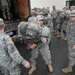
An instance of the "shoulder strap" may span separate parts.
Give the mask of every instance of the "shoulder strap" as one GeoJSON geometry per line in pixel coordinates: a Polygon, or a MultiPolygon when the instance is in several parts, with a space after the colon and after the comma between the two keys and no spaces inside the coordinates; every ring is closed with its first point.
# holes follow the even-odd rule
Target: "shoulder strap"
{"type": "Polygon", "coordinates": [[[39,30],[38,37],[40,37],[41,36],[42,30],[44,26],[44,25],[40,28],[39,26],[39,30]]]}

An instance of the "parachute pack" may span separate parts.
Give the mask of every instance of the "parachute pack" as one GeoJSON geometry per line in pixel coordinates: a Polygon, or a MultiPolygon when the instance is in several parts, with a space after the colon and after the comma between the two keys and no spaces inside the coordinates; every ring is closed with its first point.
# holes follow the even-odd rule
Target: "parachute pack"
{"type": "Polygon", "coordinates": [[[40,28],[38,24],[33,23],[29,23],[22,21],[24,22],[21,22],[18,26],[18,34],[23,36],[26,43],[27,41],[28,43],[31,42],[39,42],[41,36],[42,37],[47,37],[49,34],[50,33],[48,27],[44,26],[43,26],[40,28]]]}

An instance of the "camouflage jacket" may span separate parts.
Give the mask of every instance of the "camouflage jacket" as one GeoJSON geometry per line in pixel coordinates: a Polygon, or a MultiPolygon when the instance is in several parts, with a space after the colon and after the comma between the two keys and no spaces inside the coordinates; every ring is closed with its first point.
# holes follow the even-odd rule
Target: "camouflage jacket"
{"type": "Polygon", "coordinates": [[[72,23],[70,26],[69,34],[68,41],[68,45],[73,45],[71,46],[75,45],[75,23],[72,23]]]}
{"type": "Polygon", "coordinates": [[[17,64],[21,64],[25,65],[26,61],[19,53],[17,49],[14,44],[15,43],[11,44],[13,45],[9,44],[10,43],[8,42],[13,40],[9,37],[11,36],[9,36],[4,33],[0,32],[0,65],[5,67],[9,69],[9,67],[11,67],[17,64]],[[11,48],[11,46],[12,46],[12,47],[11,48]]]}

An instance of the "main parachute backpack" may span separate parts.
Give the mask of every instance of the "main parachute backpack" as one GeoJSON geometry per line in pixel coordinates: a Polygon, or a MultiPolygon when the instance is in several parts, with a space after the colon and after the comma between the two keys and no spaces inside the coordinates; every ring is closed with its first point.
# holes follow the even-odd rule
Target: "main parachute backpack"
{"type": "Polygon", "coordinates": [[[42,26],[41,30],[39,26],[39,25],[35,23],[33,23],[21,22],[18,27],[18,32],[21,36],[22,34],[26,43],[33,42],[39,42],[41,36],[42,37],[47,37],[49,34],[50,33],[48,27],[44,26],[42,26]]]}

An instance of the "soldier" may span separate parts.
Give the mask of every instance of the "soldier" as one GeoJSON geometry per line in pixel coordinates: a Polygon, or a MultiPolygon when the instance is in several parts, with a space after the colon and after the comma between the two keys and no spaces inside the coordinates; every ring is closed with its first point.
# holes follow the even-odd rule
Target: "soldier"
{"type": "Polygon", "coordinates": [[[69,14],[66,7],[63,8],[63,13],[62,13],[64,17],[63,16],[62,28],[62,29],[64,40],[67,40],[67,30],[66,32],[67,28],[67,24],[69,20],[69,14]]]}
{"type": "Polygon", "coordinates": [[[57,10],[55,6],[53,6],[53,12],[52,10],[51,15],[53,22],[53,28],[54,32],[53,30],[54,34],[58,34],[57,31],[57,29],[56,20],[59,14],[59,12],[58,14],[59,10],[57,10]]]}
{"type": "Polygon", "coordinates": [[[47,22],[49,22],[45,25],[51,30],[51,33],[53,28],[52,18],[50,13],[48,13],[47,18],[47,22]]]}
{"type": "Polygon", "coordinates": [[[56,21],[57,27],[57,36],[56,37],[60,38],[61,36],[61,11],[59,11],[58,14],[56,21]]]}
{"type": "Polygon", "coordinates": [[[1,6],[3,17],[5,19],[11,20],[10,19],[10,9],[11,3],[10,5],[10,0],[0,0],[1,6]],[[6,18],[6,16],[7,16],[7,17],[6,18]]]}
{"type": "Polygon", "coordinates": [[[3,73],[4,71],[4,75],[20,75],[21,73],[20,69],[18,64],[22,64],[23,65],[27,68],[31,67],[30,66],[30,63],[21,56],[18,51],[14,44],[14,43],[10,37],[10,36],[5,34],[4,31],[5,25],[3,19],[0,18],[0,66],[3,73]]]}
{"type": "Polygon", "coordinates": [[[68,52],[68,56],[69,62],[68,67],[62,69],[62,72],[67,73],[72,72],[72,68],[75,64],[75,10],[73,10],[70,15],[70,20],[72,21],[70,27],[69,35],[68,40],[68,47],[69,51],[68,52]]]}
{"type": "Polygon", "coordinates": [[[31,54],[32,54],[32,57],[30,58],[30,62],[31,62],[31,68],[28,73],[30,75],[36,70],[36,58],[38,57],[39,51],[43,57],[44,60],[45,60],[45,62],[48,67],[48,68],[50,72],[53,72],[52,62],[51,62],[51,54],[50,54],[50,50],[49,50],[49,41],[50,41],[50,37],[51,37],[51,35],[49,30],[48,27],[43,25],[43,22],[44,22],[44,17],[41,15],[36,16],[36,21],[38,25],[37,27],[39,27],[40,30],[39,30],[40,36],[42,34],[42,31],[44,35],[40,37],[40,40],[41,42],[38,42],[38,44],[34,43],[32,45],[29,45],[29,46],[31,49],[33,49],[31,54]],[[43,27],[45,30],[43,31],[43,27]],[[48,35],[46,36],[46,34],[48,35]],[[46,29],[45,28],[46,28],[46,29]],[[47,31],[48,31],[48,32],[47,31]],[[47,33],[46,33],[47,32],[47,33]],[[46,36],[46,37],[45,36],[46,36]]]}
{"type": "MultiPolygon", "coordinates": [[[[70,18],[67,23],[67,30],[66,28],[67,37],[68,39],[69,31],[71,22],[70,18]]],[[[75,6],[70,6],[70,11],[68,11],[68,12],[70,16],[70,13],[74,10],[75,10],[74,8],[75,6]]]]}
{"type": "Polygon", "coordinates": [[[28,18],[28,22],[32,22],[35,23],[36,21],[36,16],[37,14],[35,10],[31,10],[31,17],[28,18]]]}

